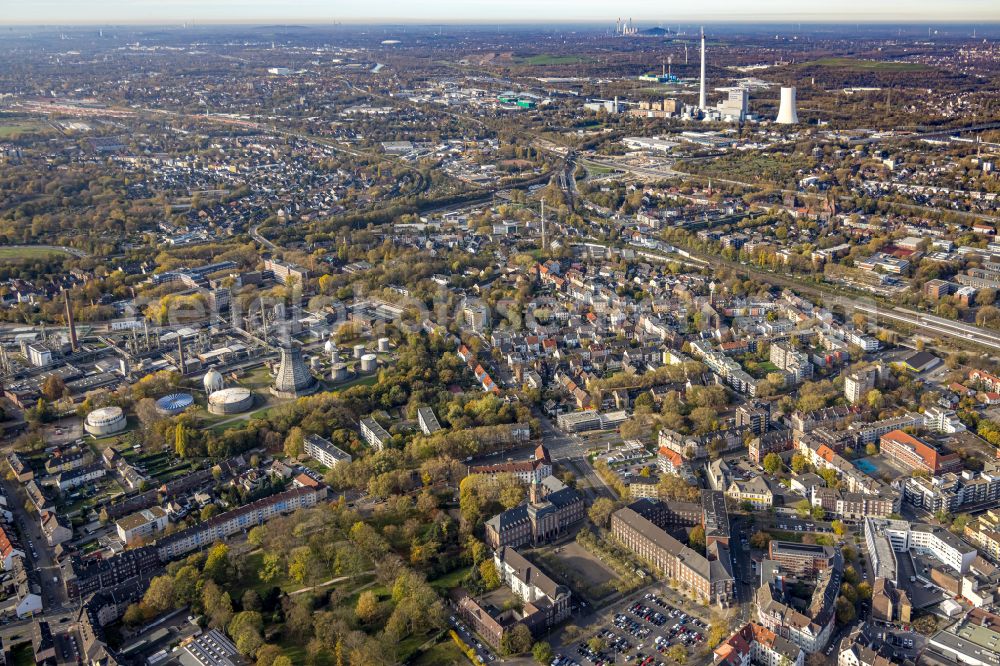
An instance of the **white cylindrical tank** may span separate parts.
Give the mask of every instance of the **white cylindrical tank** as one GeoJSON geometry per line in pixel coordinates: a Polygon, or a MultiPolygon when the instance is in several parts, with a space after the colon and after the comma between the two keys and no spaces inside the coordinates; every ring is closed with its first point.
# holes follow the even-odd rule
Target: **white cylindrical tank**
{"type": "Polygon", "coordinates": [[[203,376],[203,383],[206,394],[210,395],[215,392],[224,388],[224,380],[222,375],[215,369],[211,369],[203,376]]]}
{"type": "Polygon", "coordinates": [[[91,411],[87,416],[84,425],[85,430],[89,433],[96,436],[102,436],[112,434],[124,430],[127,424],[126,418],[122,409],[117,406],[110,406],[91,411]]]}
{"type": "Polygon", "coordinates": [[[780,93],[780,102],[779,111],[776,120],[778,124],[798,124],[796,104],[796,88],[792,87],[782,87],[780,93]]]}
{"type": "Polygon", "coordinates": [[[365,346],[362,344],[356,344],[353,348],[353,352],[354,358],[359,359],[364,355],[365,351],[365,346]]]}
{"type": "Polygon", "coordinates": [[[388,337],[383,337],[378,339],[378,351],[384,353],[390,351],[390,341],[388,337]]]}
{"type": "Polygon", "coordinates": [[[321,364],[321,358],[318,356],[311,356],[309,359],[309,365],[311,369],[316,370],[320,368],[321,364]]]}
{"type": "Polygon", "coordinates": [[[247,411],[253,406],[254,400],[252,392],[248,389],[244,387],[233,387],[214,392],[210,397],[208,401],[208,411],[214,414],[220,415],[235,414],[247,411]]]}
{"type": "Polygon", "coordinates": [[[332,364],[331,373],[331,379],[334,381],[343,381],[347,379],[348,373],[347,364],[340,362],[336,362],[332,364]]]}
{"type": "Polygon", "coordinates": [[[360,363],[361,371],[364,373],[369,373],[374,372],[377,368],[377,358],[376,354],[365,354],[361,356],[360,363]]]}

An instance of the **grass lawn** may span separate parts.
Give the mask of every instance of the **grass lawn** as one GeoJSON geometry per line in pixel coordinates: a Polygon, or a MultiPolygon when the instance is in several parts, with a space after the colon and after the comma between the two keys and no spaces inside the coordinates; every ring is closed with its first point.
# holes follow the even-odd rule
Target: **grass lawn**
{"type": "Polygon", "coordinates": [[[467,657],[463,654],[451,638],[446,634],[444,638],[419,656],[412,662],[414,666],[439,666],[445,664],[462,664],[468,661],[467,657]]]}
{"type": "MultiPolygon", "coordinates": [[[[68,254],[60,250],[43,247],[17,246],[19,247],[0,247],[0,260],[23,260],[46,259],[57,255],[68,256],[68,254]]],[[[4,128],[0,125],[0,138],[4,138],[2,132],[4,128]]]]}
{"type": "Polygon", "coordinates": [[[589,59],[581,56],[567,55],[541,54],[524,58],[519,58],[518,63],[533,66],[558,65],[580,64],[588,61],[589,59]]]}
{"type": "Polygon", "coordinates": [[[307,662],[307,657],[305,649],[305,645],[297,641],[293,637],[282,635],[282,640],[277,644],[282,650],[283,654],[289,658],[293,664],[303,664],[307,662]]]}
{"type": "MultiPolygon", "coordinates": [[[[424,635],[410,636],[402,641],[396,646],[397,650],[397,657],[398,663],[408,663],[410,659],[418,650],[431,636],[429,633],[424,635]]],[[[440,663],[453,663],[451,662],[437,662],[440,663]]],[[[445,635],[450,641],[450,636],[445,635]]]]}
{"type": "Polygon", "coordinates": [[[27,133],[44,131],[47,126],[42,122],[35,120],[26,119],[24,120],[12,120],[6,121],[0,120],[0,139],[9,139],[27,133]]]}
{"type": "Polygon", "coordinates": [[[327,390],[333,390],[340,391],[345,390],[354,386],[363,385],[374,385],[378,379],[376,374],[358,377],[350,381],[339,384],[328,384],[325,382],[327,390]]]}
{"type": "Polygon", "coordinates": [[[767,533],[771,535],[772,539],[782,541],[786,541],[798,543],[802,543],[802,533],[792,531],[774,530],[766,530],[767,533]]]}
{"type": "Polygon", "coordinates": [[[918,63],[873,61],[842,57],[832,57],[819,59],[811,62],[803,63],[803,66],[814,65],[830,68],[857,71],[908,72],[923,71],[930,69],[925,65],[918,63]]]}
{"type": "Polygon", "coordinates": [[[460,585],[462,580],[470,570],[468,567],[461,567],[453,571],[438,578],[429,581],[431,586],[440,592],[444,592],[460,585]]]}

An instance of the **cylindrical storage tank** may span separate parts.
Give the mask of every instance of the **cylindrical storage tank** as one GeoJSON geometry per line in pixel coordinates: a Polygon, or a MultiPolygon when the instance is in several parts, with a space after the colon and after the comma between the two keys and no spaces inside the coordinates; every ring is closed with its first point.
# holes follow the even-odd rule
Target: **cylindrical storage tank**
{"type": "Polygon", "coordinates": [[[101,408],[91,411],[87,416],[84,425],[85,430],[89,433],[96,436],[104,436],[119,432],[125,429],[127,422],[123,410],[117,406],[112,406],[101,408]]]}
{"type": "Polygon", "coordinates": [[[374,372],[377,368],[377,356],[374,354],[366,354],[361,356],[360,363],[361,371],[364,373],[369,373],[374,372]]]}
{"type": "Polygon", "coordinates": [[[331,379],[334,381],[343,381],[347,379],[348,373],[347,364],[340,362],[336,362],[332,364],[331,373],[331,379]]]}
{"type": "Polygon", "coordinates": [[[321,365],[321,361],[320,357],[316,356],[311,356],[309,362],[310,368],[314,370],[319,369],[321,365]]]}
{"type": "Polygon", "coordinates": [[[254,400],[252,392],[248,389],[244,387],[230,387],[215,392],[209,397],[208,404],[208,408],[209,412],[219,415],[235,414],[247,411],[253,406],[254,400]]]}
{"type": "Polygon", "coordinates": [[[390,351],[390,343],[389,338],[384,337],[378,339],[378,351],[384,353],[390,351]]]}
{"type": "Polygon", "coordinates": [[[365,352],[365,346],[362,344],[358,344],[353,346],[353,354],[355,359],[361,359],[365,352]]]}
{"type": "Polygon", "coordinates": [[[155,406],[157,412],[164,416],[174,416],[183,412],[194,403],[193,395],[185,393],[176,393],[162,397],[156,401],[155,406]]]}

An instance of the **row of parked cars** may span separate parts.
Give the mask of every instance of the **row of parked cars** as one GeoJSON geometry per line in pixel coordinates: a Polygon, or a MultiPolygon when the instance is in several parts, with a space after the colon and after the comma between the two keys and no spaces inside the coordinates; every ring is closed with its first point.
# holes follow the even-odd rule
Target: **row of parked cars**
{"type": "Polygon", "coordinates": [[[614,625],[621,630],[626,632],[638,639],[644,639],[648,637],[650,632],[648,628],[643,627],[639,622],[634,620],[623,614],[616,614],[614,620],[614,625]]]}

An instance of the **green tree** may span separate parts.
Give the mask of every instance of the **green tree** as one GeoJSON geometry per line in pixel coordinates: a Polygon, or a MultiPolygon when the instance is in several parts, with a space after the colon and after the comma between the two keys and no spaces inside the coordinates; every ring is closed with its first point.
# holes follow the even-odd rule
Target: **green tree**
{"type": "Polygon", "coordinates": [[[689,537],[689,544],[692,549],[704,553],[706,545],[706,537],[704,527],[701,525],[696,525],[690,530],[689,537]]]}
{"type": "Polygon", "coordinates": [[[359,595],[355,611],[356,616],[361,623],[366,624],[371,622],[378,616],[378,600],[374,592],[366,590],[359,595]]]}
{"type": "Polygon", "coordinates": [[[500,578],[493,560],[487,559],[480,562],[479,569],[486,591],[490,591],[498,588],[501,583],[500,578]]]}
{"type": "Polygon", "coordinates": [[[291,428],[284,441],[283,449],[286,456],[291,457],[297,457],[303,454],[304,450],[304,434],[300,427],[296,426],[291,428]]]}
{"type": "Polygon", "coordinates": [[[763,549],[767,547],[771,539],[770,535],[767,533],[762,531],[758,531],[751,535],[749,542],[751,546],[758,549],[763,549]]]}
{"type": "Polygon", "coordinates": [[[245,655],[254,655],[263,644],[261,633],[263,626],[262,615],[256,611],[243,611],[234,615],[227,628],[229,634],[241,653],[245,655]]]}
{"type": "Polygon", "coordinates": [[[553,651],[549,643],[542,641],[536,642],[532,648],[532,654],[534,658],[538,663],[546,666],[552,662],[553,658],[553,651]]]}
{"type": "Polygon", "coordinates": [[[151,581],[143,597],[142,603],[151,611],[156,614],[162,613],[173,608],[175,604],[174,579],[168,575],[154,577],[151,581]]]}
{"type": "Polygon", "coordinates": [[[220,584],[224,584],[228,581],[231,571],[230,557],[229,556],[230,551],[228,545],[218,542],[210,548],[203,570],[205,576],[220,584]]]}
{"type": "Polygon", "coordinates": [[[588,511],[588,515],[591,521],[596,525],[603,528],[608,528],[611,514],[617,509],[617,503],[606,497],[599,497],[593,503],[588,511]]]}
{"type": "Polygon", "coordinates": [[[670,647],[667,652],[667,655],[670,659],[679,664],[684,664],[687,662],[688,656],[687,648],[683,645],[678,643],[670,647]]]}
{"type": "Polygon", "coordinates": [[[837,622],[841,624],[847,624],[854,620],[856,616],[856,612],[854,604],[850,602],[847,598],[841,596],[837,598],[835,606],[837,622]]]}
{"type": "Polygon", "coordinates": [[[504,656],[508,656],[520,654],[527,652],[532,649],[532,636],[530,631],[524,624],[519,622],[509,631],[504,633],[500,645],[500,651],[504,656]]]}
{"type": "Polygon", "coordinates": [[[178,423],[175,427],[174,431],[175,439],[175,445],[174,449],[177,456],[183,459],[187,457],[189,440],[186,428],[183,423],[178,423]]]}
{"type": "Polygon", "coordinates": [[[269,583],[275,579],[279,574],[281,570],[281,556],[276,553],[265,553],[262,561],[262,565],[258,573],[259,579],[265,583],[269,583]]]}
{"type": "Polygon", "coordinates": [[[766,455],[763,461],[764,470],[773,475],[778,473],[782,467],[782,461],[780,456],[776,453],[773,452],[766,455]]]}

